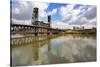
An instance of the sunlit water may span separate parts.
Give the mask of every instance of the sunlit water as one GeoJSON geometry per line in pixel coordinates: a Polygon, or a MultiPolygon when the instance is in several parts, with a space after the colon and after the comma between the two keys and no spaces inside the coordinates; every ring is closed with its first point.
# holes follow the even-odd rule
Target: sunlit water
{"type": "Polygon", "coordinates": [[[20,46],[12,48],[12,65],[16,66],[19,65],[17,66],[24,65],[32,65],[47,64],[51,64],[66,63],[82,62],[95,61],[96,61],[96,37],[91,35],[62,35],[64,36],[55,37],[57,38],[48,39],[43,41],[37,42],[35,44],[35,42],[25,45],[23,43],[23,46],[20,46]]]}

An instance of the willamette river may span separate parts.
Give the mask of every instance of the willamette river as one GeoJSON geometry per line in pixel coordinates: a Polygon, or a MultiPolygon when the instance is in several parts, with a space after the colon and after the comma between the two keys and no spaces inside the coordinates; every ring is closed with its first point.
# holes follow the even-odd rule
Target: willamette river
{"type": "Polygon", "coordinates": [[[12,65],[16,66],[27,65],[33,65],[48,64],[53,64],[64,63],[68,63],[81,62],[96,61],[96,36],[94,35],[64,35],[62,36],[57,37],[50,39],[48,39],[43,41],[37,42],[35,44],[35,42],[25,45],[24,44],[21,46],[13,47],[12,50],[12,65]]]}

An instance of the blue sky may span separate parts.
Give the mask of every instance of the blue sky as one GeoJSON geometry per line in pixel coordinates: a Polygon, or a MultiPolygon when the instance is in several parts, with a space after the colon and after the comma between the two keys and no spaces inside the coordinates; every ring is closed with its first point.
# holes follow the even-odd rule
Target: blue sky
{"type": "Polygon", "coordinates": [[[47,16],[50,15],[51,15],[52,19],[52,27],[62,28],[66,28],[76,26],[85,26],[89,27],[94,26],[96,27],[96,6],[94,5],[86,5],[74,4],[58,3],[53,3],[41,2],[25,1],[16,0],[12,0],[11,7],[12,5],[12,17],[13,23],[24,24],[31,24],[32,18],[31,20],[32,16],[32,10],[34,7],[38,7],[39,9],[39,20],[43,21],[47,23],[47,16]]]}
{"type": "MultiPolygon", "coordinates": [[[[54,10],[53,9],[59,8],[62,6],[66,6],[68,4],[63,4],[59,3],[61,4],[57,3],[50,3],[47,9],[47,12],[50,11],[54,10]]],[[[57,9],[57,13],[56,11],[55,15],[52,16],[52,21],[60,21],[61,17],[59,13],[58,9],[57,9]]]]}
{"type": "MultiPolygon", "coordinates": [[[[60,14],[59,13],[58,7],[59,8],[63,6],[64,7],[70,4],[58,3],[49,3],[49,5],[47,9],[47,13],[48,11],[52,11],[52,10],[57,8],[57,13],[56,11],[55,15],[52,16],[52,21],[60,21],[62,18],[60,14]]],[[[77,9],[81,6],[83,5],[77,4],[74,6],[74,9],[77,9]]]]}

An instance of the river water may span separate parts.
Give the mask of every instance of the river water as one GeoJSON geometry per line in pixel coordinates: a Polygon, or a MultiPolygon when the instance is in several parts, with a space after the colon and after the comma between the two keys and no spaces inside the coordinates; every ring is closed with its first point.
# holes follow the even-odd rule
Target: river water
{"type": "Polygon", "coordinates": [[[23,44],[23,46],[13,47],[12,50],[12,65],[15,66],[31,65],[49,64],[53,64],[66,63],[84,62],[96,61],[96,36],[94,35],[62,35],[64,36],[60,36],[53,38],[42,41],[30,43],[26,45],[23,44]]]}

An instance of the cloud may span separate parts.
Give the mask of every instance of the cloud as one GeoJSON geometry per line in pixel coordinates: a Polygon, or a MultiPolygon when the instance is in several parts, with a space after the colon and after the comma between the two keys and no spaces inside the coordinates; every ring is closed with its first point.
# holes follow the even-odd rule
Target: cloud
{"type": "Polygon", "coordinates": [[[74,21],[68,24],[72,25],[75,24],[73,25],[77,24],[75,25],[81,25],[85,24],[89,22],[87,19],[88,18],[82,17],[77,18],[75,21],[74,21]]]}
{"type": "Polygon", "coordinates": [[[41,21],[45,21],[43,22],[48,23],[47,20],[48,19],[47,16],[50,15],[52,16],[56,14],[57,12],[57,7],[56,9],[52,9],[52,10],[53,11],[45,12],[44,16],[40,16],[39,20],[41,21]]]}
{"type": "Polygon", "coordinates": [[[69,28],[68,24],[61,22],[55,22],[51,24],[52,28],[56,28],[63,29],[69,28]]]}
{"type": "Polygon", "coordinates": [[[53,8],[52,10],[47,12],[48,7],[50,4],[51,3],[41,2],[26,1],[22,1],[18,0],[14,3],[11,4],[13,4],[12,7],[12,19],[13,23],[17,23],[21,24],[19,23],[27,24],[31,24],[32,15],[33,9],[31,8],[38,7],[39,9],[39,20],[42,21],[47,22],[47,15],[52,15],[52,17],[58,13],[57,17],[58,16],[62,19],[57,19],[56,17],[55,21],[52,22],[52,27],[67,28],[74,25],[74,26],[77,25],[75,26],[80,25],[95,25],[96,27],[96,6],[94,5],[79,5],[80,6],[76,7],[78,5],[67,4],[65,6],[61,6],[56,8],[51,7],[53,8]],[[56,19],[60,21],[58,21],[56,23],[56,19]]]}
{"type": "Polygon", "coordinates": [[[16,8],[11,12],[17,15],[21,14],[20,13],[20,12],[19,8],[16,8]]]}
{"type": "Polygon", "coordinates": [[[17,18],[17,20],[13,18],[11,19],[13,24],[22,24],[31,25],[31,20],[18,20],[17,18]]]}
{"type": "Polygon", "coordinates": [[[52,12],[52,14],[55,14],[57,11],[57,9],[53,9],[52,12]]]}
{"type": "Polygon", "coordinates": [[[27,1],[16,1],[15,5],[17,6],[13,7],[12,8],[12,18],[15,18],[17,20],[27,20],[31,19],[32,15],[32,5],[29,5],[31,4],[27,1]]]}
{"type": "Polygon", "coordinates": [[[87,19],[94,19],[92,18],[96,17],[96,13],[97,11],[96,6],[91,6],[91,8],[90,6],[84,15],[87,19]]]}
{"type": "Polygon", "coordinates": [[[90,20],[89,19],[90,23],[88,24],[95,25],[96,25],[97,22],[95,21],[97,21],[96,16],[94,19],[90,20]]]}
{"type": "Polygon", "coordinates": [[[53,9],[52,11],[48,12],[48,15],[53,15],[57,13],[57,8],[53,9]]]}
{"type": "Polygon", "coordinates": [[[76,20],[78,18],[78,14],[82,11],[79,9],[74,9],[75,5],[69,5],[65,6],[62,6],[60,9],[60,14],[62,17],[62,21],[66,23],[69,23],[70,20],[70,22],[76,20]]]}
{"type": "Polygon", "coordinates": [[[75,5],[69,4],[65,6],[63,6],[60,8],[60,12],[61,16],[65,17],[66,15],[70,14],[74,15],[78,15],[80,13],[80,9],[79,8],[75,9],[74,10],[75,5]]]}
{"type": "Polygon", "coordinates": [[[48,8],[49,4],[50,3],[42,2],[31,2],[33,7],[37,7],[41,10],[46,10],[48,8]]]}
{"type": "Polygon", "coordinates": [[[41,2],[31,2],[33,7],[34,9],[34,7],[38,7],[39,9],[39,17],[46,17],[47,15],[46,11],[49,5],[49,3],[41,2]]]}
{"type": "Polygon", "coordinates": [[[67,14],[66,16],[62,18],[62,21],[66,23],[67,22],[71,20],[73,16],[71,15],[73,14],[67,14]]]}
{"type": "Polygon", "coordinates": [[[75,5],[65,5],[67,6],[63,6],[60,8],[60,12],[61,16],[65,16],[73,10],[74,6],[75,5]]]}
{"type": "Polygon", "coordinates": [[[62,17],[62,23],[65,23],[69,25],[96,25],[96,20],[94,19],[93,21],[93,18],[96,18],[96,6],[90,5],[81,5],[77,8],[73,8],[76,6],[74,5],[68,5],[66,6],[62,6],[60,9],[60,14],[62,17]]]}
{"type": "Polygon", "coordinates": [[[48,8],[49,4],[47,3],[41,2],[27,1],[21,1],[20,0],[16,1],[14,4],[13,2],[12,11],[12,18],[18,20],[22,20],[20,21],[24,20],[23,21],[27,20],[31,20],[32,19],[32,15],[33,9],[34,7],[38,7],[39,9],[39,20],[44,20],[41,18],[46,17],[47,17],[46,9],[48,8]]]}

